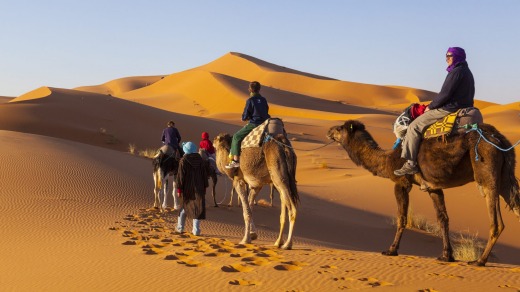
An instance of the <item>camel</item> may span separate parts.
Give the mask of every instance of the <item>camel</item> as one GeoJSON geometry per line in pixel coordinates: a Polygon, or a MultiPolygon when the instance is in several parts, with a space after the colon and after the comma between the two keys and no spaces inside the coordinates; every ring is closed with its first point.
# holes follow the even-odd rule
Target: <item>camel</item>
{"type": "MultiPolygon", "coordinates": [[[[176,176],[179,163],[179,158],[174,155],[169,155],[159,151],[153,158],[152,161],[153,167],[154,189],[154,195],[155,199],[153,208],[160,209],[161,213],[165,211],[168,205],[168,176],[176,176]],[[163,199],[161,203],[161,193],[163,199]]],[[[171,193],[174,203],[174,209],[178,209],[179,205],[177,197],[175,194],[176,188],[175,180],[173,177],[173,189],[171,193]]]]}
{"type": "MultiPolygon", "coordinates": [[[[163,212],[165,211],[168,205],[168,176],[173,176],[173,189],[171,193],[174,203],[174,209],[176,210],[180,208],[179,202],[177,197],[175,194],[176,190],[175,177],[177,173],[180,158],[176,155],[169,155],[159,151],[152,159],[154,184],[154,192],[155,198],[153,207],[163,212]],[[163,199],[161,203],[161,193],[163,199]]],[[[215,190],[218,179],[214,168],[210,167],[210,170],[208,174],[208,179],[211,178],[212,184],[212,194],[215,207],[218,207],[215,196],[216,196],[215,190]]],[[[208,160],[208,155],[204,152],[199,150],[199,153],[203,159],[208,160]]],[[[182,151],[179,155],[182,156],[182,151]]]]}
{"type": "MultiPolygon", "coordinates": [[[[273,201],[274,192],[275,188],[273,184],[271,182],[270,187],[270,192],[269,196],[270,198],[270,202],[269,206],[272,207],[274,206],[273,201]]],[[[233,199],[235,192],[234,188],[232,188],[231,191],[230,202],[229,200],[228,206],[231,207],[233,206],[233,199]]],[[[255,197],[251,196],[249,198],[249,202],[250,206],[257,205],[257,202],[255,197]]],[[[238,197],[237,195],[237,202],[238,206],[241,206],[240,199],[239,195],[238,197]]],[[[259,194],[257,193],[255,193],[255,196],[259,194]]]]}
{"type": "MultiPolygon", "coordinates": [[[[406,160],[400,158],[401,147],[388,151],[380,148],[361,122],[354,120],[348,120],[342,125],[331,127],[328,132],[328,138],[339,143],[346,151],[351,159],[356,165],[361,166],[377,176],[390,179],[395,183],[394,190],[398,208],[397,223],[397,229],[394,240],[387,251],[382,251],[383,255],[392,256],[397,256],[400,241],[407,222],[407,216],[409,204],[409,193],[413,184],[420,185],[427,191],[432,199],[442,233],[443,243],[443,249],[440,261],[454,261],[453,253],[449,237],[449,219],[445,204],[443,189],[460,186],[475,181],[480,192],[486,200],[489,217],[491,221],[488,242],[480,257],[475,261],[468,262],[472,265],[484,266],[493,247],[504,228],[500,207],[499,195],[520,220],[520,200],[518,180],[515,176],[515,156],[514,149],[505,152],[501,151],[490,144],[480,140],[480,134],[476,131],[447,137],[445,142],[435,139],[427,139],[422,141],[419,152],[418,163],[420,170],[419,174],[396,177],[393,172],[401,167],[406,160]]],[[[486,138],[502,148],[511,147],[511,143],[497,130],[493,126],[486,124],[478,124],[486,138]]]]}
{"type": "Polygon", "coordinates": [[[229,134],[222,133],[214,138],[213,144],[216,150],[217,164],[219,170],[233,180],[233,187],[237,192],[240,198],[242,205],[245,227],[245,234],[240,244],[248,243],[257,238],[256,230],[254,225],[249,197],[250,196],[254,198],[263,185],[273,183],[280,195],[281,204],[280,227],[279,235],[274,245],[286,249],[291,249],[293,241],[292,236],[297,214],[297,205],[299,201],[299,197],[296,184],[296,167],[297,159],[293,149],[285,145],[291,145],[286,137],[281,134],[266,142],[260,147],[243,148],[240,160],[240,168],[230,169],[224,168],[228,161],[229,152],[232,138],[229,134]],[[289,219],[289,228],[287,240],[284,242],[282,237],[286,218],[286,214],[289,219]],[[249,186],[250,192],[246,192],[249,186]]]}

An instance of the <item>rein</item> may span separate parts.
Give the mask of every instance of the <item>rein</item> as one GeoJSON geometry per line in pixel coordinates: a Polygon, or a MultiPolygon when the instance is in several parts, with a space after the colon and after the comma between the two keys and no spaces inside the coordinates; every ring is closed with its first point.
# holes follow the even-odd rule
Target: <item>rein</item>
{"type": "Polygon", "coordinates": [[[264,143],[270,141],[268,140],[272,140],[274,141],[278,144],[282,146],[290,148],[295,150],[302,151],[314,151],[325,147],[335,142],[334,140],[326,144],[313,149],[297,149],[289,145],[283,143],[273,138],[271,135],[267,134],[266,135],[264,139],[264,143]]]}

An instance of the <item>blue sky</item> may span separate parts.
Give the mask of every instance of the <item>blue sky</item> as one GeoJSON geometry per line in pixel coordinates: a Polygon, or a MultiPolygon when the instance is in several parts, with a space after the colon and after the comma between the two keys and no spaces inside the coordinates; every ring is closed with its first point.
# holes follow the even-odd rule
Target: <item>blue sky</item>
{"type": "Polygon", "coordinates": [[[446,74],[445,52],[449,46],[460,46],[466,50],[468,63],[476,79],[476,98],[499,103],[520,101],[520,0],[488,1],[418,1],[350,0],[294,1],[272,0],[258,1],[143,1],[125,0],[55,1],[0,0],[0,96],[17,96],[42,86],[69,88],[103,83],[120,77],[170,74],[205,64],[231,51],[244,53],[289,68],[348,81],[382,85],[400,85],[439,92],[446,74]]]}

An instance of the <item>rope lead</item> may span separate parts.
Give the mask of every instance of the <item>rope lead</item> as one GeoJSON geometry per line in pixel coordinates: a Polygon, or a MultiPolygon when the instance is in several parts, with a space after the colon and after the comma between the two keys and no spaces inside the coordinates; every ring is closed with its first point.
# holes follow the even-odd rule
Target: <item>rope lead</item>
{"type": "Polygon", "coordinates": [[[520,140],[510,147],[506,149],[500,147],[487,139],[484,135],[482,131],[478,126],[477,124],[467,124],[459,127],[462,128],[469,129],[465,132],[468,133],[472,131],[476,131],[480,135],[478,140],[475,146],[475,150],[476,156],[475,161],[479,161],[479,157],[477,149],[478,145],[482,139],[496,148],[504,152],[512,150],[512,149],[520,144],[520,140]]]}

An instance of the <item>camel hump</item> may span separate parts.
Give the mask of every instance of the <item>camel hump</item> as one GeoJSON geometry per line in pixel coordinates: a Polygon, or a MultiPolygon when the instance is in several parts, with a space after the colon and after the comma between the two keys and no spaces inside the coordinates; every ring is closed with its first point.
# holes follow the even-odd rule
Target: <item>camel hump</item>
{"type": "Polygon", "coordinates": [[[483,123],[483,117],[479,109],[475,107],[471,107],[467,108],[464,108],[459,111],[455,123],[455,127],[457,130],[458,134],[464,133],[466,132],[468,128],[466,125],[480,124],[483,123]]]}
{"type": "Polygon", "coordinates": [[[266,134],[268,134],[272,137],[276,137],[279,133],[285,135],[284,125],[281,119],[277,118],[269,118],[261,124],[252,130],[242,141],[241,148],[256,147],[262,147],[266,134]]]}
{"type": "Polygon", "coordinates": [[[274,137],[275,137],[280,134],[285,135],[284,125],[282,120],[278,118],[271,118],[268,120],[267,133],[270,135],[274,137]]]}

